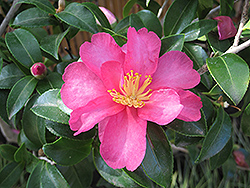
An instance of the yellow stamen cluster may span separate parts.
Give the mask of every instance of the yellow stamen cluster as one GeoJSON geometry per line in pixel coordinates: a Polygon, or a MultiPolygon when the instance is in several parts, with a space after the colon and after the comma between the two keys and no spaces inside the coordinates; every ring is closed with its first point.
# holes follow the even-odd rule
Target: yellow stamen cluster
{"type": "Polygon", "coordinates": [[[153,90],[149,89],[145,93],[144,91],[148,85],[152,82],[152,78],[149,74],[146,78],[143,84],[139,87],[141,74],[140,76],[137,72],[134,74],[132,69],[129,74],[128,72],[124,78],[124,83],[121,87],[121,83],[120,85],[120,89],[121,93],[116,91],[115,89],[109,90],[108,91],[113,98],[114,101],[123,105],[126,105],[130,107],[141,108],[145,105],[145,101],[149,100],[152,94],[148,94],[153,90]]]}

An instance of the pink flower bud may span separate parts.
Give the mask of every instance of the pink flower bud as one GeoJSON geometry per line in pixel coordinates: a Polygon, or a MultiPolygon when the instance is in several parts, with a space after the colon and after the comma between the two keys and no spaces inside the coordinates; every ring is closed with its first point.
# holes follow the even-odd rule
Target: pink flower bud
{"type": "Polygon", "coordinates": [[[233,151],[233,155],[236,163],[237,163],[238,166],[249,168],[249,166],[245,159],[245,156],[242,151],[238,150],[234,150],[236,151],[233,151]]]}
{"type": "Polygon", "coordinates": [[[237,32],[236,28],[235,27],[231,18],[227,16],[220,16],[213,18],[213,19],[218,21],[218,25],[217,25],[219,36],[219,40],[222,40],[230,38],[235,36],[237,32]]]}
{"type": "MultiPolygon", "coordinates": [[[[116,22],[116,17],[115,16],[111,11],[104,7],[99,7],[100,9],[104,14],[107,18],[108,20],[111,25],[116,22]]],[[[97,19],[97,24],[99,24],[100,25],[99,21],[97,19]]]]}
{"type": "Polygon", "coordinates": [[[37,63],[33,64],[33,65],[30,69],[31,72],[34,77],[40,80],[44,78],[45,77],[47,73],[47,69],[45,65],[44,64],[39,62],[40,63],[37,63]]]}

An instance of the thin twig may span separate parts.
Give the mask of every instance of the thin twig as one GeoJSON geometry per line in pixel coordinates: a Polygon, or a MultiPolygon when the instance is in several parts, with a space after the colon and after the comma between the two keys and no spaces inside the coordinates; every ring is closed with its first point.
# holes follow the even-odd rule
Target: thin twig
{"type": "Polygon", "coordinates": [[[242,13],[240,22],[237,33],[235,37],[234,42],[232,46],[232,48],[238,46],[241,34],[243,30],[243,28],[248,19],[248,13],[247,15],[249,6],[249,0],[245,0],[245,5],[244,3],[243,11],[242,13]]]}
{"type": "Polygon", "coordinates": [[[15,13],[19,8],[21,5],[22,4],[17,4],[19,0],[14,0],[14,1],[11,7],[6,16],[1,24],[0,29],[0,35],[1,37],[4,33],[6,28],[10,21],[13,17],[15,13]]]}
{"type": "Polygon", "coordinates": [[[43,160],[51,164],[52,165],[53,165],[57,164],[53,161],[52,161],[46,157],[40,156],[42,157],[38,157],[38,159],[43,160]]]}

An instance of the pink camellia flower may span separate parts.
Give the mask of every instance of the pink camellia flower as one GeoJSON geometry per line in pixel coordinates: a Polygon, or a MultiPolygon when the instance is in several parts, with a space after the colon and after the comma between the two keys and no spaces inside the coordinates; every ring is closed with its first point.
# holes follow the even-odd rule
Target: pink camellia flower
{"type": "Polygon", "coordinates": [[[219,36],[219,40],[222,40],[230,38],[235,36],[237,32],[237,31],[233,23],[231,18],[227,16],[219,16],[214,18],[212,18],[218,21],[218,25],[217,25],[219,36]]]}
{"type": "Polygon", "coordinates": [[[127,34],[128,40],[126,44],[122,47],[116,44],[115,40],[108,33],[99,33],[92,36],[91,42],[85,42],[80,48],[80,55],[82,62],[74,62],[67,67],[63,76],[65,83],[62,87],[61,92],[62,101],[72,110],[69,121],[70,127],[73,131],[77,131],[74,135],[87,131],[94,127],[98,122],[99,138],[101,143],[100,148],[100,154],[108,165],[114,169],[126,167],[128,170],[133,171],[140,165],[144,157],[146,149],[146,131],[147,121],[153,121],[160,125],[165,125],[177,118],[186,121],[196,121],[200,119],[200,109],[202,105],[199,97],[187,90],[197,85],[200,81],[200,76],[193,68],[193,63],[183,52],[175,51],[168,52],[159,58],[159,54],[161,45],[161,41],[155,33],[143,28],[138,31],[130,27],[127,34]]]}
{"type": "Polygon", "coordinates": [[[39,62],[40,63],[37,63],[33,64],[31,68],[30,69],[31,73],[34,77],[38,79],[43,79],[46,75],[47,73],[47,69],[45,65],[44,64],[39,62]]]}
{"type": "MultiPolygon", "coordinates": [[[[107,18],[109,22],[111,25],[115,23],[116,21],[116,17],[115,16],[111,11],[104,7],[99,7],[100,9],[104,14],[107,18]]],[[[97,24],[101,25],[100,24],[100,23],[97,19],[97,24]]]]}

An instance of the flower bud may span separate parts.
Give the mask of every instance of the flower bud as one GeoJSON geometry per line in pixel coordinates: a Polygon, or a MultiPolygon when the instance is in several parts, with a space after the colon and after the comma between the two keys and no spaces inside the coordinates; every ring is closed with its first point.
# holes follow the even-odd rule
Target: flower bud
{"type": "MultiPolygon", "coordinates": [[[[104,14],[107,18],[109,22],[111,25],[115,23],[116,21],[116,17],[115,16],[111,11],[104,7],[99,7],[100,9],[104,14]]],[[[97,19],[97,24],[101,25],[100,24],[99,21],[97,19]]]]}
{"type": "Polygon", "coordinates": [[[32,75],[36,78],[40,80],[44,78],[45,77],[47,73],[47,69],[45,65],[44,64],[39,62],[40,63],[37,63],[33,64],[33,65],[30,69],[32,75]]]}
{"type": "Polygon", "coordinates": [[[62,12],[65,8],[65,0],[59,0],[58,3],[58,10],[57,8],[56,13],[62,12]]]}

